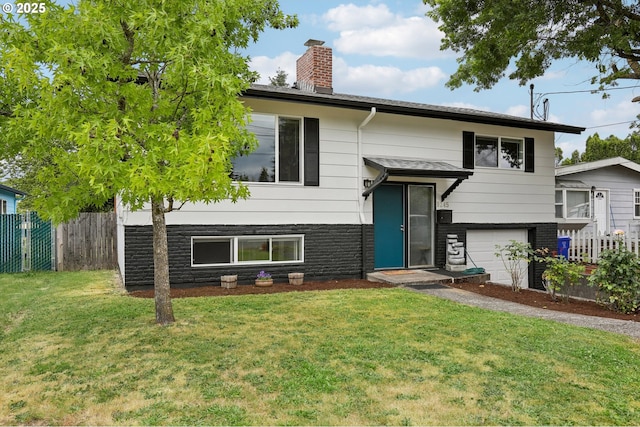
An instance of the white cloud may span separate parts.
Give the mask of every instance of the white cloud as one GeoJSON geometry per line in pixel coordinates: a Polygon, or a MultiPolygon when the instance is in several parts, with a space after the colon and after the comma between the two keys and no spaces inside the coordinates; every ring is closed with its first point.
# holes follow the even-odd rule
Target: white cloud
{"type": "Polygon", "coordinates": [[[328,28],[332,31],[338,32],[356,30],[366,27],[372,28],[379,27],[383,27],[393,23],[396,19],[396,15],[391,12],[385,4],[381,4],[376,6],[370,5],[362,7],[351,4],[346,5],[341,5],[328,11],[322,18],[328,23],[328,28]]]}
{"type": "Polygon", "coordinates": [[[592,111],[589,116],[590,120],[586,125],[587,129],[586,134],[589,135],[597,132],[602,136],[606,136],[613,134],[619,137],[624,137],[631,133],[629,126],[629,122],[636,120],[636,116],[640,113],[640,109],[637,104],[629,102],[631,100],[625,100],[606,108],[598,109],[592,111]]]}
{"type": "Polygon", "coordinates": [[[439,31],[435,22],[424,16],[405,17],[391,12],[385,4],[361,6],[349,4],[339,6],[328,11],[323,17],[327,24],[329,29],[340,33],[339,38],[334,41],[333,45],[338,52],[345,54],[353,54],[407,58],[433,59],[451,56],[452,52],[440,52],[440,41],[444,34],[439,31]]]}
{"type": "MultiPolygon", "coordinates": [[[[588,116],[581,119],[579,125],[588,128],[580,135],[574,135],[556,134],[556,146],[559,146],[563,151],[564,157],[570,157],[571,153],[576,149],[580,152],[585,152],[585,142],[588,136],[598,133],[601,137],[605,138],[610,135],[614,135],[620,138],[624,138],[629,135],[632,131],[629,127],[631,121],[635,120],[637,114],[640,113],[640,109],[636,104],[632,104],[629,100],[623,100],[605,108],[601,108],[591,111],[588,116]]],[[[552,116],[551,116],[550,121],[560,122],[552,116]]]]}
{"type": "Polygon", "coordinates": [[[490,112],[492,110],[490,107],[484,106],[479,106],[474,104],[463,102],[446,102],[448,103],[443,103],[442,105],[455,108],[468,109],[490,112]]]}
{"type": "Polygon", "coordinates": [[[354,67],[348,66],[344,60],[334,57],[334,88],[336,92],[347,93],[367,94],[373,96],[398,97],[394,95],[413,92],[419,90],[436,86],[446,79],[447,75],[438,67],[427,67],[412,69],[406,71],[396,67],[388,66],[362,65],[354,67]]]}
{"type": "Polygon", "coordinates": [[[548,122],[557,123],[562,123],[561,119],[559,116],[550,113],[548,118],[547,120],[548,122]]]}
{"type": "MultiPolygon", "coordinates": [[[[448,77],[439,67],[425,67],[406,70],[391,66],[385,66],[365,65],[352,67],[348,65],[344,59],[333,56],[333,84],[335,92],[377,96],[392,97],[398,94],[410,93],[419,90],[436,86],[448,77]]],[[[284,52],[276,57],[258,56],[252,58],[250,66],[252,70],[257,71],[260,75],[259,84],[269,84],[269,78],[276,75],[278,68],[284,70],[288,75],[287,83],[292,84],[296,81],[296,61],[299,56],[290,52],[284,52]]]]}
{"type": "Polygon", "coordinates": [[[551,71],[547,70],[542,77],[538,77],[538,80],[552,80],[563,79],[565,78],[567,74],[565,70],[559,71],[551,71]]]}
{"type": "Polygon", "coordinates": [[[300,55],[286,51],[276,57],[272,58],[265,56],[257,56],[251,58],[250,68],[260,74],[260,78],[257,83],[264,84],[269,84],[269,77],[275,77],[279,68],[288,74],[287,81],[291,86],[296,80],[296,61],[300,55]]]}
{"type": "Polygon", "coordinates": [[[585,150],[585,138],[582,136],[569,135],[561,134],[557,134],[555,146],[561,148],[563,154],[563,158],[570,158],[573,151],[577,150],[582,154],[585,150]],[[565,138],[569,138],[568,140],[564,140],[565,138]]]}
{"type": "Polygon", "coordinates": [[[510,106],[506,111],[505,114],[514,116],[523,117],[530,117],[530,108],[529,106],[521,105],[510,106]]]}

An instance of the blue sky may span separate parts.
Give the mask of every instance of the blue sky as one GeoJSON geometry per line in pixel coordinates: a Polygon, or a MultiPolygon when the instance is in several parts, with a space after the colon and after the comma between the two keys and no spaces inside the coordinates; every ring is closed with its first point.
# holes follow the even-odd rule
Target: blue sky
{"type": "MultiPolygon", "coordinates": [[[[456,54],[452,52],[443,52],[439,48],[442,35],[433,21],[424,15],[428,8],[419,0],[280,0],[280,7],[285,13],[298,15],[300,23],[296,29],[282,30],[267,30],[256,44],[249,48],[253,69],[261,74],[260,83],[268,83],[268,76],[274,76],[279,68],[288,74],[288,83],[295,82],[295,60],[306,51],[304,44],[308,39],[324,40],[325,46],[333,48],[334,64],[333,86],[335,92],[451,106],[458,106],[525,117],[530,117],[530,102],[529,85],[519,86],[517,82],[504,79],[491,90],[475,92],[470,85],[453,90],[444,87],[449,75],[457,69],[456,54]]],[[[640,112],[640,103],[630,103],[633,97],[640,95],[640,85],[632,81],[622,81],[619,86],[631,88],[611,91],[609,99],[603,100],[601,94],[581,93],[555,93],[564,92],[587,91],[597,88],[588,82],[595,72],[593,65],[575,60],[564,60],[553,65],[544,76],[533,80],[535,99],[542,93],[547,93],[540,99],[549,98],[549,121],[588,128],[582,135],[556,134],[556,145],[562,148],[565,158],[574,150],[584,151],[585,138],[597,132],[603,137],[613,134],[622,138],[630,133],[629,124],[640,112]]]]}

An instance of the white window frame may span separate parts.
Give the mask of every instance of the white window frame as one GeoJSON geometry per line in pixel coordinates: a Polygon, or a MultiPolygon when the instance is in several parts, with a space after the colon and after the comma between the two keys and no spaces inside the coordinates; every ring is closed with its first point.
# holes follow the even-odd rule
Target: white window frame
{"type": "Polygon", "coordinates": [[[304,263],[304,247],[305,240],[303,234],[289,234],[285,235],[255,235],[241,236],[191,236],[191,267],[213,267],[218,266],[241,265],[289,264],[295,264],[304,263]],[[230,263],[194,264],[194,241],[230,241],[230,263]],[[239,240],[268,240],[269,244],[269,260],[239,261],[239,240]],[[273,240],[285,240],[287,239],[293,240],[297,238],[299,247],[298,252],[299,260],[276,261],[273,260],[273,240]]]}
{"type": "MultiPolygon", "coordinates": [[[[275,143],[274,142],[275,150],[275,180],[271,182],[251,181],[243,181],[244,183],[254,185],[254,184],[263,185],[273,184],[286,185],[303,185],[304,181],[304,123],[305,121],[303,116],[254,112],[253,111],[252,116],[267,116],[272,118],[275,129],[275,135],[274,133],[275,143]],[[292,119],[299,120],[299,154],[298,152],[299,177],[298,181],[280,181],[280,164],[279,153],[280,149],[279,142],[279,118],[292,119]]],[[[246,156],[251,156],[251,152],[246,156]]],[[[247,126],[250,127],[251,123],[247,126]]]]}
{"type": "Polygon", "coordinates": [[[476,134],[474,138],[474,144],[473,148],[474,158],[474,167],[478,168],[495,169],[518,171],[524,172],[525,168],[525,155],[524,151],[525,145],[525,139],[520,137],[512,137],[481,134],[476,134]],[[482,166],[477,164],[476,161],[477,145],[478,137],[497,139],[497,166],[482,166]],[[507,142],[518,142],[520,146],[519,153],[521,157],[521,163],[519,168],[505,167],[501,166],[502,154],[502,144],[503,138],[507,142]]]}
{"type": "Polygon", "coordinates": [[[0,199],[0,214],[8,214],[8,204],[7,200],[3,199],[0,199]]]}
{"type": "MultiPolygon", "coordinates": [[[[588,189],[577,189],[575,188],[569,189],[563,188],[565,189],[556,189],[555,192],[562,192],[562,217],[560,218],[556,217],[556,219],[563,219],[567,221],[589,221],[592,217],[592,209],[593,209],[591,197],[591,191],[588,189]],[[567,192],[580,192],[587,193],[588,207],[587,215],[578,217],[567,217],[568,210],[567,201],[567,192]]],[[[556,201],[555,206],[560,205],[556,201]]]]}
{"type": "Polygon", "coordinates": [[[640,206],[640,188],[634,188],[633,191],[633,211],[634,215],[633,218],[636,219],[640,219],[640,215],[636,215],[636,206],[640,206]]]}

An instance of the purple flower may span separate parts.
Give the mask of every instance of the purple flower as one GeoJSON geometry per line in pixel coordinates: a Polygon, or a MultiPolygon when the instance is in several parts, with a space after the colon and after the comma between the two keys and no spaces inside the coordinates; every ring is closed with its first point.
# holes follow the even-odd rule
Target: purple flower
{"type": "Polygon", "coordinates": [[[263,270],[264,271],[260,271],[258,275],[256,277],[257,280],[268,280],[272,279],[272,276],[268,273],[267,273],[263,270]]]}

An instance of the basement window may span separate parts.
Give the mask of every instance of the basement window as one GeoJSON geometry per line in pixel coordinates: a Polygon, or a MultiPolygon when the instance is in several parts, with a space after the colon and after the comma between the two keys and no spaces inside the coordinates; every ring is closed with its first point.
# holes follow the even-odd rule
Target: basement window
{"type": "Polygon", "coordinates": [[[210,266],[236,264],[240,265],[249,264],[292,263],[303,262],[304,235],[286,235],[284,236],[243,236],[221,237],[192,237],[192,266],[210,266]]]}

